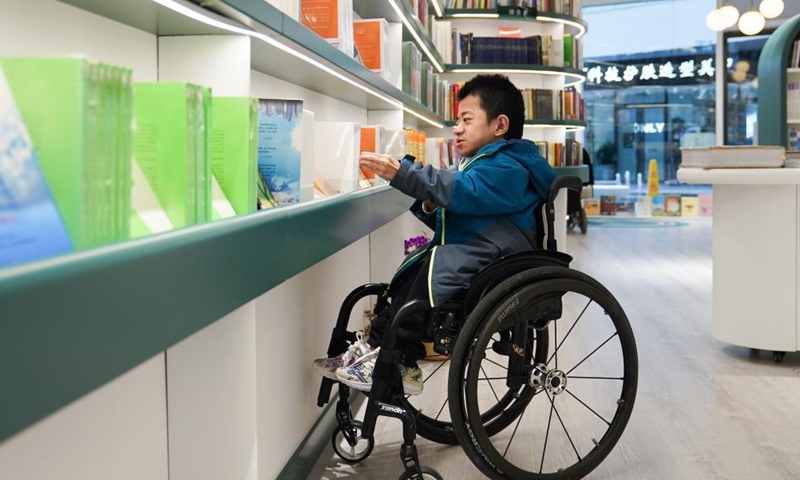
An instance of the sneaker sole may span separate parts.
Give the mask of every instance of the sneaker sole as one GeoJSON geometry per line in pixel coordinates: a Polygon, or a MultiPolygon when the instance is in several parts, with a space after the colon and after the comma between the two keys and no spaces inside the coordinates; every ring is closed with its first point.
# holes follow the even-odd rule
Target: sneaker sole
{"type": "Polygon", "coordinates": [[[423,389],[422,387],[411,385],[404,382],[403,385],[404,394],[409,395],[418,395],[422,393],[423,389]]]}
{"type": "Polygon", "coordinates": [[[337,376],[337,380],[343,384],[351,388],[361,391],[369,392],[371,389],[371,383],[367,383],[356,381],[341,378],[337,376]]]}

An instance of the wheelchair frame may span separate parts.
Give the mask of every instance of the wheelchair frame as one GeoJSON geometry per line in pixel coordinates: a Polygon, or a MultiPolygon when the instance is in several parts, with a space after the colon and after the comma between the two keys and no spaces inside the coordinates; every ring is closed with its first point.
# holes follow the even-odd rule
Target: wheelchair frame
{"type": "MultiPolygon", "coordinates": [[[[402,384],[397,366],[401,359],[401,353],[395,350],[398,329],[408,317],[421,311],[430,311],[440,318],[434,338],[437,353],[452,354],[455,340],[463,329],[467,316],[489,292],[510,277],[542,267],[568,269],[572,257],[557,251],[556,239],[550,234],[544,242],[544,221],[548,232],[554,232],[555,196],[563,187],[580,193],[581,181],[576,177],[557,177],[551,185],[544,206],[544,219],[537,218],[537,229],[539,244],[546,249],[522,252],[499,259],[480,271],[469,288],[463,303],[449,303],[432,309],[426,301],[413,300],[401,306],[388,325],[373,372],[373,382],[363,423],[354,420],[350,407],[350,392],[347,386],[340,384],[335,414],[340,427],[334,432],[333,441],[335,448],[337,436],[341,434],[352,448],[357,444],[359,436],[368,442],[366,451],[348,458],[337,452],[344,459],[354,463],[364,459],[370,454],[374,445],[373,435],[378,416],[385,416],[398,419],[402,422],[403,440],[400,457],[405,470],[399,479],[442,478],[435,470],[420,465],[416,447],[417,425],[414,413],[400,402],[392,403],[392,398],[402,398],[402,384]],[[453,326],[456,313],[461,313],[461,325],[453,326]]],[[[384,283],[373,283],[356,288],[344,300],[333,331],[327,353],[331,357],[342,354],[355,339],[355,334],[346,330],[352,310],[358,301],[367,296],[378,296],[377,311],[389,303],[382,295],[389,286],[384,283]]],[[[546,330],[548,323],[561,317],[559,293],[554,293],[543,302],[547,305],[533,305],[539,322],[533,328],[546,330]]],[[[619,436],[629,417],[635,396],[638,367],[634,341],[631,372],[632,392],[626,396],[621,422],[615,420],[619,436]]],[[[496,478],[517,478],[499,472],[499,468],[484,468],[476,462],[493,463],[479,448],[471,452],[462,444],[468,455],[486,474],[496,478]],[[480,455],[484,459],[475,461],[480,455]]],[[[334,380],[323,377],[317,400],[318,406],[323,407],[329,400],[334,380]]],[[[544,389],[545,375],[544,371],[540,379],[531,374],[530,383],[543,382],[535,387],[544,389]]],[[[510,388],[520,388],[528,382],[512,381],[510,374],[507,383],[510,388]]],[[[592,280],[603,294],[613,298],[601,285],[592,280]]],[[[524,360],[517,362],[530,362],[534,352],[528,351],[524,360]]],[[[509,370],[517,357],[509,355],[509,370]]],[[[469,422],[464,419],[469,435],[473,435],[469,422]]],[[[444,443],[452,443],[457,436],[445,438],[444,443]]],[[[522,408],[526,408],[528,399],[523,399],[522,408]]],[[[629,343],[633,341],[631,332],[629,343]]],[[[577,474],[582,477],[586,472],[577,474]]]]}

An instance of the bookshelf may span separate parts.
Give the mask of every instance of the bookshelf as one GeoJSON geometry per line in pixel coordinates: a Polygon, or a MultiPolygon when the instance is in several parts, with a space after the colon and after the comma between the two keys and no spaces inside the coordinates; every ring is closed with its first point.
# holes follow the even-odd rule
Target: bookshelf
{"type": "Polygon", "coordinates": [[[787,83],[790,78],[796,78],[800,83],[800,69],[795,68],[789,69],[789,58],[791,54],[793,44],[800,34],[800,15],[796,15],[783,23],[770,37],[765,44],[759,59],[758,76],[759,80],[758,91],[759,98],[758,107],[758,144],[766,145],[788,146],[788,124],[797,120],[787,118],[787,83]]]}

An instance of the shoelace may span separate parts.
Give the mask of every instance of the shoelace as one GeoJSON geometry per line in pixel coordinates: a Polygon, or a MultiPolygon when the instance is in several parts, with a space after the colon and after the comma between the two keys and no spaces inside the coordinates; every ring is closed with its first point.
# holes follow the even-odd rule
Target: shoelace
{"type": "Polygon", "coordinates": [[[365,368],[371,372],[374,368],[378,354],[380,350],[380,347],[374,349],[369,351],[360,357],[356,359],[356,360],[351,367],[359,366],[365,368]]]}
{"type": "Polygon", "coordinates": [[[358,358],[368,353],[371,349],[366,340],[361,330],[356,333],[356,341],[349,347],[342,358],[343,363],[345,366],[349,364],[350,360],[355,356],[358,358]]]}

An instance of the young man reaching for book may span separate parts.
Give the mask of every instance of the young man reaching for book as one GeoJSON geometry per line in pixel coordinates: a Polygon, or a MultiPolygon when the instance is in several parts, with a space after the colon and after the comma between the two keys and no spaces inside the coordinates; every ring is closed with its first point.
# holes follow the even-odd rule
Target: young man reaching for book
{"type": "MultiPolygon", "coordinates": [[[[410,210],[435,231],[432,241],[408,256],[392,278],[388,293],[392,303],[373,320],[368,338],[361,337],[342,356],[315,360],[314,365],[322,374],[359,390],[369,391],[372,383],[372,372],[383,334],[396,311],[410,300],[423,299],[435,308],[468,287],[479,270],[501,256],[536,248],[535,216],[537,207],[545,200],[549,186],[556,174],[531,141],[521,140],[524,121],[524,103],[520,93],[507,77],[500,75],[478,75],[464,85],[459,92],[459,115],[453,131],[462,159],[456,170],[441,170],[408,161],[408,156],[402,162],[383,154],[364,152],[359,156],[360,166],[389,181],[391,186],[416,199],[410,210]]],[[[400,368],[405,394],[419,394],[422,390],[422,374],[416,362],[425,357],[425,348],[422,342],[427,328],[427,311],[406,320],[398,332],[397,347],[404,355],[400,368]]]]}

